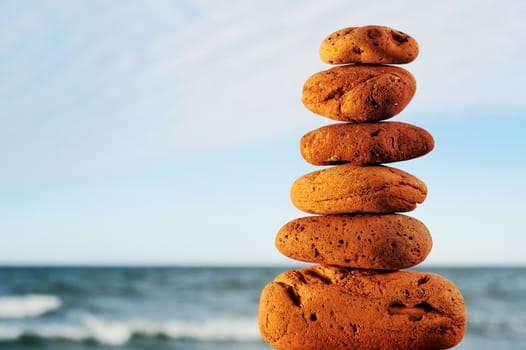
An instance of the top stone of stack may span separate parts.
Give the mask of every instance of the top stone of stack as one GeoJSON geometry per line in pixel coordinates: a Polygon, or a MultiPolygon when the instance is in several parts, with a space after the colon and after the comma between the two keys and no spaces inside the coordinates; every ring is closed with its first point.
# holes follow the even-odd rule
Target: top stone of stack
{"type": "Polygon", "coordinates": [[[404,64],[412,61],[418,56],[418,45],[415,39],[404,33],[385,26],[370,25],[359,27],[351,27],[339,30],[331,34],[324,39],[319,50],[321,60],[326,63],[331,64],[344,64],[353,63],[376,64],[404,64]]]}

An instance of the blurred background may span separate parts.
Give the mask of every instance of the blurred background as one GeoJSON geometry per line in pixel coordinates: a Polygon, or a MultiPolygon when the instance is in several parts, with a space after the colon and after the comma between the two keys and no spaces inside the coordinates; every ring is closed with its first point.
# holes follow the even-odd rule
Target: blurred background
{"type": "Polygon", "coordinates": [[[283,224],[304,214],[293,207],[288,196],[293,180],[315,169],[300,158],[298,143],[303,133],[333,122],[308,111],[301,103],[301,86],[310,75],[329,68],[318,59],[318,47],[325,36],[343,27],[376,24],[389,26],[412,35],[420,44],[420,54],[414,62],[404,66],[417,80],[417,93],[407,108],[393,119],[421,126],[435,136],[435,150],[424,157],[392,165],[423,179],[430,191],[425,202],[409,214],[423,221],[433,234],[434,250],[418,269],[441,273],[459,286],[468,307],[468,333],[458,349],[517,349],[526,346],[525,294],[526,290],[526,233],[520,219],[525,208],[524,160],[526,95],[523,59],[526,55],[526,3],[519,0],[422,2],[418,1],[222,1],[70,1],[2,0],[0,8],[0,199],[0,349],[269,349],[259,338],[256,316],[260,289],[280,272],[301,265],[280,255],[274,246],[274,236],[283,224]]]}

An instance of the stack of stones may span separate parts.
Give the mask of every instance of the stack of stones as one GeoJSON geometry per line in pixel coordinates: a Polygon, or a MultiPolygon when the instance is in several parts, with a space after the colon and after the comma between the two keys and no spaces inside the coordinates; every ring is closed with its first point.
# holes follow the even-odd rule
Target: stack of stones
{"type": "Polygon", "coordinates": [[[341,29],[325,38],[320,47],[320,56],[324,62],[339,65],[313,75],[304,84],[302,101],[307,108],[320,115],[341,122],[322,127],[303,136],[300,143],[301,152],[306,161],[316,166],[333,166],[304,175],[296,180],[291,189],[291,200],[298,209],[313,215],[293,220],[281,228],[276,237],[278,251],[293,259],[316,264],[305,268],[284,272],[264,288],[260,299],[259,324],[261,335],[273,348],[285,350],[392,349],[447,349],[459,343],[463,337],[466,318],[462,295],[450,281],[436,274],[403,270],[421,263],[431,251],[432,239],[426,226],[418,220],[400,213],[411,211],[426,198],[427,190],[425,184],[414,176],[398,169],[380,164],[402,161],[422,156],[434,148],[433,136],[421,128],[407,123],[381,121],[394,116],[403,110],[415,94],[416,82],[409,72],[396,66],[384,65],[409,63],[418,55],[418,46],[415,40],[406,34],[381,25],[341,29]]]}

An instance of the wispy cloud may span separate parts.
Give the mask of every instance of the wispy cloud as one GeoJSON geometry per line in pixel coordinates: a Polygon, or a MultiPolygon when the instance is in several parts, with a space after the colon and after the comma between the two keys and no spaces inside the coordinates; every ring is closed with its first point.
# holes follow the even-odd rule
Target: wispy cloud
{"type": "Polygon", "coordinates": [[[482,112],[516,112],[526,109],[526,100],[521,95],[525,73],[519,68],[525,55],[526,5],[518,0],[496,2],[448,1],[423,4],[418,1],[356,3],[344,1],[304,2],[275,1],[218,3],[213,1],[45,2],[30,7],[18,2],[2,2],[11,15],[0,17],[0,29],[9,36],[0,43],[0,71],[3,77],[0,87],[1,147],[12,150],[0,158],[11,170],[11,180],[37,176],[98,171],[103,168],[125,166],[151,158],[177,159],[178,154],[267,140],[320,125],[320,120],[309,115],[300,102],[301,86],[310,74],[326,68],[317,58],[318,43],[329,32],[344,26],[374,23],[394,26],[413,34],[421,44],[421,56],[407,67],[417,78],[419,88],[415,99],[404,114],[404,119],[421,118],[421,114],[438,115],[457,111],[467,117],[482,112]]]}

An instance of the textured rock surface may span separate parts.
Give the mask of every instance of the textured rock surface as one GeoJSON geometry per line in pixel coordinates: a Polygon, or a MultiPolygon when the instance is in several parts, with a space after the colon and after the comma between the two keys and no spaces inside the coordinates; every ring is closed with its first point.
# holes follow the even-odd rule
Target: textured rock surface
{"type": "Polygon", "coordinates": [[[375,25],[344,28],[329,35],[322,41],[319,51],[321,60],[329,64],[357,63],[400,64],[408,63],[412,61],[417,57],[419,49],[416,41],[409,35],[397,30],[388,27],[375,25]]]}
{"type": "Polygon", "coordinates": [[[423,202],[427,194],[427,189],[424,183],[415,177],[399,169],[383,166],[366,166],[356,165],[349,163],[305,174],[294,182],[291,189],[291,200],[297,208],[308,213],[319,214],[379,213],[407,212],[416,208],[417,203],[423,202]]]}
{"type": "Polygon", "coordinates": [[[434,141],[431,135],[426,130],[407,123],[397,122],[379,122],[375,123],[341,123],[329,125],[311,131],[304,135],[300,142],[300,150],[303,157],[306,161],[314,165],[334,165],[348,162],[366,164],[388,163],[407,160],[424,155],[434,149],[434,141]]]}
{"type": "Polygon", "coordinates": [[[264,288],[261,296],[259,312],[259,325],[262,336],[274,348],[282,350],[344,350],[363,349],[390,350],[395,349],[438,350],[450,348],[458,343],[463,337],[466,319],[463,298],[454,285],[443,277],[429,273],[400,271],[383,273],[373,271],[355,270],[332,266],[316,266],[303,269],[290,271],[282,274],[264,288]]]}
{"type": "Polygon", "coordinates": [[[413,76],[403,68],[391,66],[365,65],[350,65],[336,67],[312,75],[303,85],[302,101],[305,106],[313,112],[331,119],[352,122],[366,122],[384,120],[392,117],[402,111],[411,100],[416,90],[416,82],[413,76]]]}
{"type": "Polygon", "coordinates": [[[281,253],[295,260],[330,265],[335,265],[368,269],[384,269],[395,270],[415,266],[424,260],[432,249],[432,238],[426,226],[417,219],[401,214],[386,214],[384,215],[349,215],[309,216],[296,219],[291,221],[282,227],[276,236],[275,245],[281,253]]]}

